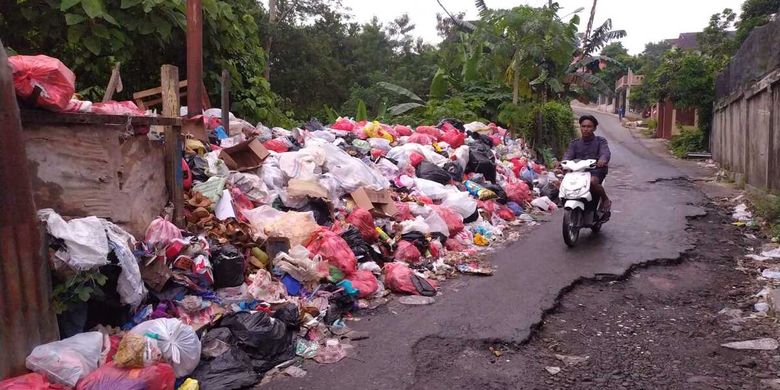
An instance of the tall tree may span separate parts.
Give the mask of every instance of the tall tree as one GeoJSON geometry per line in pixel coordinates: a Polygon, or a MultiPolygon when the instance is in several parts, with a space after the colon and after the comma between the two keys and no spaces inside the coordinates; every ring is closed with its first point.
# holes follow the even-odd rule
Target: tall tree
{"type": "Polygon", "coordinates": [[[754,28],[768,23],[770,19],[770,15],[780,12],[780,0],[745,0],[741,7],[741,11],[739,19],[737,23],[737,32],[736,36],[737,40],[740,44],[747,38],[749,34],[754,28]]]}

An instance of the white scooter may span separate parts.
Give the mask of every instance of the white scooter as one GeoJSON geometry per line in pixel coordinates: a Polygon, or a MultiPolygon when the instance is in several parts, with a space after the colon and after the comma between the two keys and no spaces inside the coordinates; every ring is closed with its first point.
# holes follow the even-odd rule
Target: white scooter
{"type": "Polygon", "coordinates": [[[595,233],[599,232],[603,223],[608,219],[605,213],[599,211],[600,199],[594,200],[590,191],[591,175],[589,171],[596,167],[596,159],[586,160],[567,160],[561,162],[561,166],[566,173],[561,183],[559,195],[564,204],[564,214],[562,230],[564,241],[570,247],[576,246],[581,228],[589,228],[595,233]]]}

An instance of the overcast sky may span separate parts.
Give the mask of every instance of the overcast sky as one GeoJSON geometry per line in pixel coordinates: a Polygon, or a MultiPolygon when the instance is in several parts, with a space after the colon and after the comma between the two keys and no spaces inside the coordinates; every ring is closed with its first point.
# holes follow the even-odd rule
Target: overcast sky
{"type": "MultiPolygon", "coordinates": [[[[644,48],[645,43],[676,37],[682,32],[700,31],[707,26],[711,15],[728,7],[738,12],[742,0],[658,0],[650,1],[628,0],[598,0],[594,25],[599,26],[607,17],[613,20],[613,29],[625,29],[628,34],[623,43],[631,54],[639,54],[644,48]]],[[[343,4],[349,8],[357,21],[368,21],[375,15],[382,21],[390,21],[404,13],[408,13],[416,28],[411,34],[423,37],[427,42],[434,43],[439,41],[436,31],[436,13],[443,13],[436,0],[342,0],[343,4]]],[[[581,7],[586,9],[580,13],[581,21],[580,28],[584,31],[592,4],[592,0],[559,0],[562,16],[581,7]]],[[[475,18],[477,14],[473,0],[440,0],[451,13],[466,12],[466,18],[475,18]]],[[[546,4],[548,0],[528,0],[524,1],[498,0],[486,0],[487,5],[492,8],[509,8],[523,4],[538,6],[546,4]]]]}

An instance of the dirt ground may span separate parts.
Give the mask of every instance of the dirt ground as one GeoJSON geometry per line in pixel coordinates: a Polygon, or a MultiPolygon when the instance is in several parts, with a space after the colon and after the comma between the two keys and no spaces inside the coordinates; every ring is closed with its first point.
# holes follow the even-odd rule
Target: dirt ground
{"type": "Polygon", "coordinates": [[[558,306],[548,316],[525,345],[508,345],[499,341],[428,338],[420,341],[414,348],[417,365],[414,388],[443,389],[487,388],[496,389],[740,389],[780,388],[780,354],[776,351],[738,351],[720,347],[722,343],[766,337],[777,338],[780,332],[773,319],[768,317],[744,318],[753,314],[754,295],[763,288],[754,271],[740,271],[736,269],[747,248],[760,243],[744,235],[745,231],[731,225],[728,213],[709,203],[707,216],[691,219],[689,229],[697,238],[696,248],[677,259],[662,260],[633,270],[619,280],[584,281],[562,296],[558,306]],[[560,372],[552,375],[547,369],[560,372]]]}

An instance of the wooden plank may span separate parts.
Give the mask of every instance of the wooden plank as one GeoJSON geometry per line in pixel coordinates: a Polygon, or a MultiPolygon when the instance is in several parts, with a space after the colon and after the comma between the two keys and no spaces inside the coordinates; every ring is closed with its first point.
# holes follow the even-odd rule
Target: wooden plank
{"type": "MultiPolygon", "coordinates": [[[[164,130],[165,138],[166,174],[170,198],[174,208],[173,223],[180,227],[184,227],[183,173],[181,168],[182,154],[182,150],[181,131],[180,127],[165,126],[164,130]]],[[[172,65],[163,65],[161,68],[161,90],[163,109],[163,115],[168,116],[178,116],[179,110],[179,89],[177,82],[179,79],[178,68],[172,65]]]]}
{"type": "MultiPolygon", "coordinates": [[[[139,99],[147,97],[161,94],[163,87],[158,87],[149,89],[137,92],[133,94],[133,99],[139,99]]],[[[183,80],[178,83],[179,89],[187,87],[187,80],[183,80]]]]}
{"type": "Polygon", "coordinates": [[[57,124],[87,124],[110,125],[125,125],[129,123],[134,126],[164,125],[175,126],[181,126],[181,119],[177,117],[167,117],[135,116],[87,113],[61,113],[42,110],[29,109],[21,110],[22,123],[57,124]]]}
{"type": "Polygon", "coordinates": [[[114,92],[121,92],[123,89],[121,82],[120,69],[120,63],[117,63],[113,69],[110,79],[103,98],[102,102],[107,102],[113,99],[114,92]]]}

